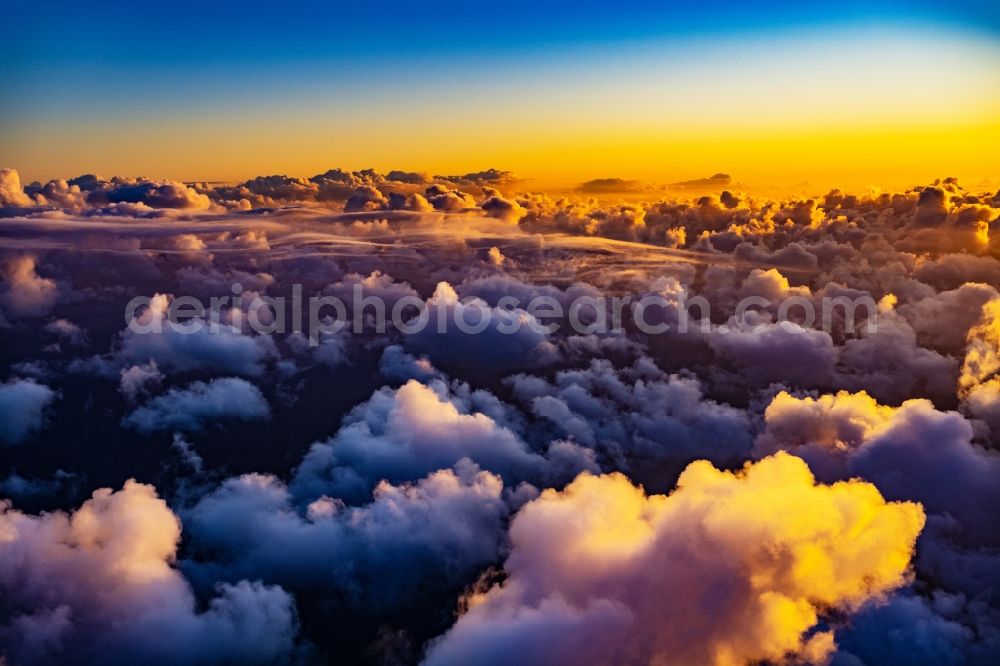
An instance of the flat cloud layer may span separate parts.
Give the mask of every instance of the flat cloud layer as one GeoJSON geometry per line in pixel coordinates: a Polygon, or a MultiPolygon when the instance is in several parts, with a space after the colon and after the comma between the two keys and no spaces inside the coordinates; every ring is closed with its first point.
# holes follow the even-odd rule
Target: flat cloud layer
{"type": "Polygon", "coordinates": [[[1000,195],[947,178],[899,191],[780,197],[746,191],[726,174],[657,188],[613,178],[594,180],[581,192],[538,192],[506,171],[449,175],[331,169],[309,177],[270,174],[226,185],[92,175],[25,185],[13,169],[0,172],[0,496],[0,659],[5,665],[52,663],[622,663],[994,663],[1000,660],[1000,295],[1000,195]]]}

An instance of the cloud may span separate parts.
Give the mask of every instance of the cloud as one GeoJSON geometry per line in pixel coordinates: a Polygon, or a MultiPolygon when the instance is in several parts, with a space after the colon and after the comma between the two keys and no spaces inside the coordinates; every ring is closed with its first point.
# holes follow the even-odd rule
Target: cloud
{"type": "Polygon", "coordinates": [[[208,197],[181,183],[170,181],[152,181],[139,179],[133,182],[125,181],[113,181],[106,187],[91,190],[87,195],[87,202],[92,205],[121,204],[139,204],[156,209],[191,209],[196,210],[209,208],[211,202],[208,197]]]}
{"type": "Polygon", "coordinates": [[[909,397],[927,397],[945,404],[953,400],[957,364],[955,359],[920,346],[917,333],[895,309],[896,299],[891,293],[878,303],[877,330],[846,341],[840,351],[840,366],[838,370],[838,385],[853,390],[865,389],[884,402],[898,403],[909,397]]]}
{"type": "MultiPolygon", "coordinates": [[[[305,359],[310,362],[324,365],[330,368],[335,368],[348,362],[348,355],[349,333],[346,328],[334,333],[319,332],[314,339],[316,344],[312,345],[309,340],[303,333],[294,331],[285,338],[285,342],[289,347],[297,359],[305,359]]],[[[281,363],[291,362],[290,358],[281,363]]]]}
{"type": "MultiPolygon", "coordinates": [[[[391,275],[376,269],[369,274],[349,273],[337,282],[325,286],[323,294],[336,296],[346,303],[352,303],[355,292],[360,290],[364,297],[371,298],[384,304],[386,321],[390,318],[393,307],[402,299],[419,299],[419,295],[408,282],[395,280],[391,275]]],[[[366,312],[374,312],[374,307],[365,309],[366,312]]]]}
{"type": "MultiPolygon", "coordinates": [[[[437,379],[426,385],[411,379],[397,389],[381,388],[366,402],[352,410],[335,436],[326,441],[313,444],[297,470],[291,485],[293,493],[301,500],[310,500],[325,495],[354,500],[366,497],[380,479],[395,483],[418,479],[435,470],[451,467],[463,458],[468,458],[484,469],[501,475],[509,482],[545,478],[547,459],[532,450],[505,421],[504,409],[494,397],[482,390],[465,395],[454,393],[448,385],[437,379]]],[[[580,457],[582,467],[569,471],[573,475],[589,463],[585,455],[580,457]]]]}
{"type": "MultiPolygon", "coordinates": [[[[242,270],[226,270],[210,266],[201,267],[193,266],[184,266],[176,271],[175,275],[180,293],[199,297],[230,296],[233,285],[238,283],[244,291],[262,293],[274,284],[275,280],[273,276],[265,272],[250,272],[242,270]]],[[[215,243],[227,250],[251,249],[261,238],[252,231],[235,238],[228,236],[218,238],[215,243]]],[[[265,239],[261,249],[269,249],[265,239]]]]}
{"type": "Polygon", "coordinates": [[[1000,378],[995,378],[985,382],[976,384],[964,395],[963,406],[972,417],[985,422],[990,429],[994,438],[1000,438],[1000,378]]]}
{"type": "Polygon", "coordinates": [[[855,610],[866,601],[905,583],[915,540],[925,520],[918,504],[885,502],[872,485],[857,481],[818,486],[802,461],[780,453],[734,473],[719,471],[706,462],[693,463],[682,475],[673,494],[648,496],[622,475],[581,476],[560,493],[550,489],[521,509],[511,525],[511,552],[505,564],[506,581],[470,598],[468,610],[450,631],[428,648],[427,665],[470,663],[654,663],[665,660],[689,663],[730,664],[782,659],[789,655],[816,662],[833,648],[831,635],[821,631],[810,634],[825,609],[855,610]]]}
{"type": "Polygon", "coordinates": [[[52,206],[72,210],[84,210],[86,203],[86,194],[79,184],[71,184],[64,180],[59,179],[50,181],[44,185],[34,183],[25,188],[25,192],[32,197],[36,205],[45,207],[52,206]]]}
{"type": "Polygon", "coordinates": [[[60,295],[57,283],[52,279],[39,276],[37,272],[37,259],[30,255],[21,255],[8,259],[2,266],[2,282],[0,282],[0,305],[7,314],[16,318],[25,317],[41,317],[51,312],[60,295]]]}
{"type": "Polygon", "coordinates": [[[122,331],[112,358],[122,364],[155,361],[159,368],[183,372],[200,371],[231,373],[252,377],[261,376],[265,363],[276,354],[271,337],[246,335],[228,325],[226,321],[212,323],[207,314],[189,327],[173,327],[167,317],[172,297],[157,293],[150,300],[149,306],[136,315],[137,329],[128,328],[122,331]]]}
{"type": "Polygon", "coordinates": [[[57,393],[47,386],[32,379],[14,379],[0,385],[0,444],[20,444],[31,435],[42,428],[45,422],[45,411],[56,399],[57,393]]]}
{"type": "Polygon", "coordinates": [[[443,379],[443,375],[434,367],[426,356],[416,357],[405,352],[400,345],[390,345],[385,348],[380,360],[379,369],[380,373],[389,379],[406,383],[410,379],[425,383],[433,379],[443,379]]]}
{"type": "Polygon", "coordinates": [[[908,400],[898,407],[881,405],[865,393],[840,392],[834,395],[795,397],[786,393],[779,393],[765,411],[765,429],[756,442],[759,454],[764,455],[779,449],[791,451],[805,459],[819,478],[829,480],[861,477],[872,482],[890,499],[910,499],[922,502],[928,513],[944,515],[957,523],[956,538],[962,543],[973,545],[996,542],[1000,522],[988,508],[1000,499],[995,480],[1000,474],[1000,457],[972,443],[974,428],[958,412],[938,411],[928,400],[908,400]]]}
{"type": "Polygon", "coordinates": [[[487,216],[495,218],[511,223],[516,223],[526,215],[527,211],[516,202],[505,198],[497,191],[490,188],[486,188],[489,196],[481,205],[482,209],[487,216]]]}
{"type": "Polygon", "coordinates": [[[919,227],[937,227],[942,225],[946,220],[949,208],[949,202],[943,189],[938,187],[927,187],[920,192],[914,212],[914,224],[919,227]]]}
{"type": "Polygon", "coordinates": [[[909,304],[899,305],[898,310],[907,320],[916,333],[919,345],[942,353],[957,354],[964,350],[969,331],[980,319],[984,305],[991,300],[1000,298],[996,289],[986,284],[978,283],[965,283],[956,289],[942,292],[909,304]]]}
{"type": "Polygon", "coordinates": [[[886,603],[874,603],[857,614],[850,627],[838,633],[839,652],[833,664],[865,664],[888,663],[917,666],[925,664],[990,663],[1000,651],[1000,636],[994,629],[984,626],[979,633],[961,622],[955,611],[962,603],[961,598],[941,593],[927,599],[912,595],[895,595],[886,603]]]}
{"type": "Polygon", "coordinates": [[[380,210],[388,208],[388,201],[384,195],[374,187],[366,186],[361,186],[345,201],[344,211],[349,213],[354,212],[380,210]]]}
{"type": "Polygon", "coordinates": [[[490,307],[488,303],[474,296],[460,299],[454,288],[447,282],[440,282],[426,303],[427,325],[406,336],[405,345],[409,350],[426,355],[436,364],[445,369],[477,366],[482,371],[491,369],[496,373],[546,365],[556,360],[557,352],[546,331],[546,324],[525,310],[515,306],[507,308],[490,307]],[[492,350],[485,359],[480,351],[486,347],[492,350]]]}
{"type": "Polygon", "coordinates": [[[490,263],[496,266],[502,266],[506,260],[506,258],[498,247],[494,246],[489,249],[487,256],[490,263]]]}
{"type": "Polygon", "coordinates": [[[17,206],[25,206],[30,205],[31,201],[22,188],[19,174],[15,169],[4,168],[0,170],[0,207],[17,206]]]}
{"type": "Polygon", "coordinates": [[[215,188],[213,196],[219,199],[226,200],[247,201],[248,207],[272,206],[284,202],[315,200],[319,189],[317,185],[305,179],[276,175],[270,176],[260,176],[247,181],[233,188],[215,188]]]}
{"type": "Polygon", "coordinates": [[[671,189],[688,190],[696,190],[726,188],[732,183],[732,179],[730,175],[723,173],[717,173],[709,177],[671,183],[667,187],[671,189]]]}
{"type": "MultiPolygon", "coordinates": [[[[147,631],[171,644],[164,661],[238,662],[241,653],[218,623],[219,648],[203,652],[213,597],[238,616],[253,598],[284,628],[293,593],[305,636],[277,642],[313,643],[318,660],[416,662],[426,641],[447,631],[462,590],[458,635],[470,630],[482,595],[499,597],[493,629],[512,632],[496,659],[529,660],[533,646],[552,647],[552,659],[645,662],[676,626],[720,616],[719,632],[682,650],[722,644],[780,663],[779,642],[805,662],[948,661],[997,662],[1000,523],[996,520],[1000,397],[994,303],[1000,290],[996,194],[949,179],[902,190],[786,197],[737,187],[636,192],[624,203],[568,191],[526,192],[501,171],[442,178],[416,173],[333,169],[310,177],[266,176],[231,185],[88,176],[6,188],[0,237],[2,356],[15,406],[0,418],[27,446],[5,448],[0,487],[25,510],[72,511],[84,490],[121,484],[130,474],[153,481],[186,524],[179,568],[190,583],[183,631],[147,631]],[[846,482],[851,499],[868,482],[888,501],[921,501],[928,521],[916,544],[912,585],[828,603],[750,574],[740,524],[706,546],[689,522],[671,522],[674,538],[651,528],[652,541],[690,549],[670,563],[614,534],[630,564],[612,567],[607,589],[533,586],[515,562],[533,548],[509,539],[510,520],[539,494],[569,498],[563,487],[586,470],[597,485],[632,489],[649,515],[694,496],[675,481],[696,460],[730,471],[783,450],[803,459],[820,483],[846,482]],[[376,296],[390,309],[407,298],[427,305],[429,322],[423,334],[378,329],[377,304],[367,303],[360,327],[320,336],[314,348],[305,334],[257,335],[238,323],[256,296],[286,298],[301,284],[304,296],[376,296]],[[552,320],[527,311],[530,300],[545,296],[567,312],[576,298],[640,297],[655,294],[667,300],[647,315],[674,328],[664,335],[643,333],[627,317],[621,330],[599,334],[535,328],[552,320]],[[793,601],[792,619],[808,604],[818,621],[765,646],[764,602],[745,593],[757,579],[793,601]],[[175,332],[165,321],[174,296],[232,297],[215,331],[206,315],[198,332],[175,332]],[[779,300],[805,298],[821,315],[824,298],[871,299],[874,309],[834,310],[830,322],[779,322],[779,300]],[[163,331],[144,335],[121,327],[127,301],[155,294],[137,322],[163,331]],[[681,579],[713,603],[661,610],[650,599],[690,602],[681,579]],[[771,301],[734,327],[738,299],[753,295],[771,301]],[[469,329],[489,315],[484,332],[472,333],[454,324],[459,313],[469,329]],[[514,335],[499,330],[507,320],[521,323],[514,335]],[[675,330],[686,312],[694,331],[675,330]]],[[[0,588],[6,661],[102,661],[118,638],[59,595],[12,603],[0,588]]],[[[865,512],[827,521],[811,496],[784,516],[739,481],[733,505],[760,508],[771,555],[793,572],[788,535],[800,529],[835,559],[858,544],[838,531],[865,512]]],[[[145,587],[129,589],[128,623],[160,600],[145,587]]],[[[568,532],[574,514],[542,535],[574,549],[588,539],[568,532]]],[[[700,506],[707,525],[732,509],[713,495],[718,510],[700,506]]],[[[585,558],[564,568],[589,586],[585,558]]],[[[298,656],[260,649],[280,663],[298,656]]]]}
{"type": "Polygon", "coordinates": [[[852,394],[848,392],[841,392],[835,395],[823,395],[817,398],[807,396],[798,398],[782,390],[770,403],[765,412],[766,428],[757,440],[756,447],[765,455],[773,453],[783,448],[795,447],[815,443],[834,450],[849,450],[859,446],[868,439],[885,430],[892,421],[897,411],[893,407],[880,405],[866,393],[852,394]]]}
{"type": "Polygon", "coordinates": [[[5,479],[0,480],[0,491],[3,497],[16,501],[36,502],[40,500],[44,501],[62,497],[74,497],[78,491],[81,478],[76,474],[60,469],[56,469],[49,478],[41,478],[22,475],[13,470],[5,479]]]}
{"type": "Polygon", "coordinates": [[[828,332],[804,328],[792,322],[770,323],[763,322],[753,323],[752,314],[747,314],[752,326],[738,327],[732,321],[724,329],[714,328],[708,340],[710,346],[724,358],[736,364],[739,370],[733,381],[743,382],[752,387],[764,387],[773,382],[787,382],[793,385],[809,387],[828,385],[832,378],[838,353],[828,332]]]}
{"type": "Polygon", "coordinates": [[[160,430],[201,431],[208,423],[224,420],[250,421],[270,418],[270,408],[260,391],[246,380],[231,377],[214,379],[207,383],[196,381],[185,389],[171,389],[164,394],[157,396],[133,411],[123,419],[122,424],[145,434],[160,430]]]}
{"type": "Polygon", "coordinates": [[[44,326],[43,330],[48,333],[73,346],[85,346],[87,341],[86,332],[80,327],[71,321],[64,319],[57,319],[50,322],[44,326]]]}
{"type": "Polygon", "coordinates": [[[928,258],[917,266],[914,271],[914,277],[941,290],[956,289],[966,282],[986,283],[995,286],[1000,284],[1000,259],[988,256],[977,256],[964,254],[948,254],[928,258]]]}
{"type": "Polygon", "coordinates": [[[586,193],[612,193],[633,192],[640,189],[640,181],[630,180],[614,177],[587,180],[578,187],[579,191],[586,193]]]}
{"type": "MultiPolygon", "coordinates": [[[[532,300],[540,298],[555,299],[566,312],[574,300],[584,296],[597,297],[603,295],[600,290],[591,285],[578,281],[561,288],[543,281],[534,281],[528,276],[518,276],[501,273],[494,273],[489,275],[469,277],[451,288],[464,297],[475,297],[481,299],[493,307],[497,307],[504,296],[513,297],[521,306],[527,306],[532,300]]],[[[476,321],[470,316],[470,322],[476,321]]]]}
{"type": "Polygon", "coordinates": [[[489,185],[495,187],[499,187],[511,184],[518,180],[516,176],[510,171],[500,170],[493,168],[482,171],[467,173],[463,175],[438,175],[433,177],[437,180],[441,180],[460,185],[473,185],[478,186],[489,185]]]}
{"type": "Polygon", "coordinates": [[[793,287],[786,276],[776,269],[763,270],[755,268],[744,279],[740,289],[740,297],[759,296],[775,304],[792,297],[796,297],[808,299],[811,294],[809,288],[803,286],[793,287]]]}
{"type": "Polygon", "coordinates": [[[432,185],[426,189],[424,195],[427,201],[432,205],[435,210],[446,212],[462,212],[476,207],[476,202],[472,196],[459,190],[455,190],[443,185],[432,185]]]}
{"type": "Polygon", "coordinates": [[[415,193],[404,194],[396,192],[390,192],[388,199],[388,207],[392,210],[405,210],[417,212],[429,212],[435,209],[422,194],[414,192],[415,193]]]}
{"type": "Polygon", "coordinates": [[[158,664],[185,663],[220,663],[234,659],[249,663],[267,663],[290,656],[298,623],[291,598],[279,588],[243,581],[233,585],[220,585],[216,596],[203,611],[197,611],[195,598],[181,574],[172,567],[180,537],[180,522],[150,486],[128,481],[118,493],[106,488],[98,490],[73,513],[55,512],[32,516],[13,510],[7,502],[0,502],[0,580],[6,612],[0,626],[0,652],[17,664],[138,662],[158,664]]]}
{"type": "Polygon", "coordinates": [[[551,383],[534,376],[516,375],[505,380],[520,400],[557,435],[599,451],[605,464],[658,484],[672,483],[673,477],[689,463],[700,458],[727,465],[737,464],[746,458],[751,446],[750,424],[744,412],[705,398],[701,384],[693,377],[664,374],[649,358],[642,358],[630,367],[616,370],[609,360],[593,360],[586,368],[558,371],[551,383]]]}
{"type": "MultiPolygon", "coordinates": [[[[933,591],[970,600],[970,607],[960,612],[934,605],[929,630],[958,631],[954,623],[967,627],[993,646],[969,642],[935,647],[942,637],[926,637],[921,649],[936,650],[968,644],[962,648],[963,660],[981,650],[1000,655],[1000,642],[990,637],[997,625],[996,608],[988,601],[1000,587],[1000,579],[996,578],[999,522],[991,509],[1000,499],[995,480],[1000,477],[1000,456],[973,443],[974,427],[958,413],[937,411],[927,400],[910,400],[897,407],[881,405],[866,394],[841,393],[813,398],[778,394],[765,413],[766,429],[756,442],[760,456],[781,448],[803,458],[819,478],[826,480],[862,478],[875,484],[886,498],[921,501],[928,515],[928,525],[918,544],[916,568],[921,578],[932,582],[933,591]]],[[[873,629],[859,623],[856,632],[864,641],[853,648],[860,654],[878,654],[884,648],[868,645],[873,629]]],[[[876,611],[870,621],[879,624],[887,621],[876,611]]],[[[911,628],[894,630],[903,635],[911,628]]],[[[927,616],[930,607],[919,612],[927,616]]]]}
{"type": "Polygon", "coordinates": [[[1000,298],[994,298],[982,306],[980,319],[968,333],[968,342],[959,380],[960,389],[968,389],[987,381],[1000,374],[1000,298]]]}
{"type": "Polygon", "coordinates": [[[120,371],[119,389],[122,394],[129,402],[133,402],[139,397],[147,393],[150,387],[158,385],[164,380],[165,376],[159,370],[155,361],[152,360],[145,364],[131,366],[120,371]]]}
{"type": "Polygon", "coordinates": [[[325,593],[347,599],[346,605],[365,612],[375,607],[398,607],[418,600],[423,589],[430,584],[458,584],[497,557],[502,540],[502,524],[509,511],[502,495],[503,485],[498,476],[481,471],[466,459],[453,467],[436,471],[415,482],[394,485],[384,481],[376,486],[367,504],[353,508],[323,495],[299,510],[287,488],[274,476],[254,474],[228,479],[183,515],[197,548],[214,555],[204,564],[191,563],[193,574],[210,580],[250,578],[279,583],[290,589],[325,593]]]}

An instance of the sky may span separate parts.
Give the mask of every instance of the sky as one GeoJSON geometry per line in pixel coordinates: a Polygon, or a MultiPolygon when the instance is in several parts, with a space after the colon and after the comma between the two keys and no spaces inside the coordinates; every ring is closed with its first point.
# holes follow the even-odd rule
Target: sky
{"type": "Polygon", "coordinates": [[[177,3],[162,5],[103,3],[100,10],[77,3],[54,3],[42,18],[29,4],[8,8],[0,33],[5,53],[0,71],[0,163],[19,170],[25,182],[94,173],[188,180],[236,181],[267,173],[308,176],[333,167],[460,173],[493,167],[511,170],[541,186],[566,186],[593,178],[617,177],[662,183],[725,172],[745,183],[895,187],[952,175],[974,182],[992,178],[1000,139],[1000,14],[994,2],[966,2],[774,2],[763,8],[728,1],[699,8],[672,2],[631,3],[626,9],[595,2],[478,4],[468,2],[290,5],[281,14],[265,3],[177,3]]]}

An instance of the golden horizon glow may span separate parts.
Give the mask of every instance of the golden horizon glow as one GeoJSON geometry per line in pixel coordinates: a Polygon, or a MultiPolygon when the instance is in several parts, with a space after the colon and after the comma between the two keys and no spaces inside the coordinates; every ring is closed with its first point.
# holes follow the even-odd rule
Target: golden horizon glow
{"type": "Polygon", "coordinates": [[[5,126],[5,166],[18,169],[25,182],[71,177],[88,172],[193,181],[234,182],[273,173],[307,177],[331,168],[423,171],[437,174],[470,172],[492,167],[514,171],[534,189],[569,187],[593,178],[616,177],[663,184],[724,172],[748,186],[900,187],[953,175],[973,184],[996,178],[995,155],[1000,148],[1000,46],[962,33],[942,34],[913,31],[894,34],[832,34],[771,41],[757,40],[693,51],[668,44],[645,44],[622,53],[588,53],[582,64],[549,58],[524,71],[510,71],[510,63],[498,65],[505,77],[476,79],[482,72],[443,68],[425,84],[369,81],[354,83],[288,80],[274,100],[253,100],[246,89],[232,98],[207,94],[161,109],[124,109],[119,114],[31,120],[32,131],[18,132],[16,118],[5,126]]]}

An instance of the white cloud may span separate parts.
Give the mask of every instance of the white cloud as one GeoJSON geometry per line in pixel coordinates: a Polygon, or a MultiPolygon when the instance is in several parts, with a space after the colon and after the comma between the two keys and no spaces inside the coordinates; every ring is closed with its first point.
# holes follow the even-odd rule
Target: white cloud
{"type": "Polygon", "coordinates": [[[291,598],[282,589],[249,582],[219,586],[219,595],[200,613],[188,584],[172,565],[180,536],[180,522],[150,486],[128,481],[120,492],[101,488],[74,513],[53,512],[35,516],[23,514],[0,501],[0,589],[8,612],[0,622],[0,650],[16,664],[137,662],[159,664],[223,662],[234,659],[247,663],[267,663],[289,656],[298,624],[291,598]]]}

